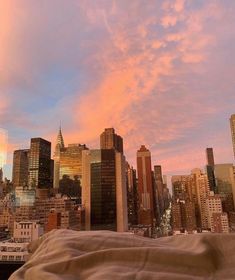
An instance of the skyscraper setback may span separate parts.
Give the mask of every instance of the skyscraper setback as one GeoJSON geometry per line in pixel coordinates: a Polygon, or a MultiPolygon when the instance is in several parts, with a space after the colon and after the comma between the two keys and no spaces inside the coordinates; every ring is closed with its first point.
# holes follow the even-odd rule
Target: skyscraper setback
{"type": "Polygon", "coordinates": [[[122,137],[116,134],[114,128],[106,128],[104,132],[100,135],[100,148],[103,149],[114,149],[121,153],[123,153],[123,141],[122,137]]]}
{"type": "Polygon", "coordinates": [[[233,149],[234,155],[234,159],[235,157],[235,114],[233,114],[232,116],[231,114],[230,121],[231,132],[232,140],[233,149]]]}

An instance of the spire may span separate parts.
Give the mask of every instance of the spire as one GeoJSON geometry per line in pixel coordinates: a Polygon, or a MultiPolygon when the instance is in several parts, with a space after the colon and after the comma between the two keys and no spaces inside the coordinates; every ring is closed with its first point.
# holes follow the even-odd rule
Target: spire
{"type": "Polygon", "coordinates": [[[56,146],[60,146],[60,148],[64,148],[64,141],[61,128],[61,126],[60,124],[59,131],[57,138],[56,146]]]}

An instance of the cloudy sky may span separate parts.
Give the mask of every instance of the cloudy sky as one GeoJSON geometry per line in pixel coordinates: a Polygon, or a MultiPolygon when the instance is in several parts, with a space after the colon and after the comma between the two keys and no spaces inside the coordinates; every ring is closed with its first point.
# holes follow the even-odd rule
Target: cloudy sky
{"type": "Polygon", "coordinates": [[[230,115],[235,112],[235,0],[131,0],[0,0],[0,127],[8,130],[9,137],[7,174],[10,174],[10,163],[12,159],[12,150],[29,147],[29,138],[40,136],[54,142],[61,120],[65,143],[86,143],[91,149],[99,146],[99,136],[105,127],[113,127],[124,139],[126,156],[130,163],[135,165],[136,150],[144,143],[151,151],[153,164],[162,164],[165,174],[176,174],[189,172],[191,168],[205,166],[205,147],[214,147],[216,162],[232,162],[233,158],[229,122],[230,115]]]}

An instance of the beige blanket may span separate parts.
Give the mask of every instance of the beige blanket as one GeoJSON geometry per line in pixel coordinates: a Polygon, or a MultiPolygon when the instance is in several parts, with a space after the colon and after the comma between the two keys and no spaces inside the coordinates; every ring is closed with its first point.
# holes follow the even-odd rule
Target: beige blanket
{"type": "Polygon", "coordinates": [[[29,246],[33,253],[28,262],[11,276],[9,280],[19,280],[23,279],[32,280],[70,280],[74,279],[79,280],[120,280],[171,279],[235,279],[235,234],[203,234],[160,238],[155,240],[137,236],[127,233],[118,233],[105,231],[87,232],[79,232],[67,230],[55,230],[45,235],[40,239],[29,246]]]}

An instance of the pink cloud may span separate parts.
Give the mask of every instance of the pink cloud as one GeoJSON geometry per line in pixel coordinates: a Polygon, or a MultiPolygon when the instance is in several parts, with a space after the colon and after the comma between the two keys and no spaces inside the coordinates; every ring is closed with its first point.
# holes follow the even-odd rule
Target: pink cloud
{"type": "Polygon", "coordinates": [[[161,25],[166,28],[173,26],[175,26],[178,21],[178,17],[174,15],[168,15],[164,16],[161,20],[161,25]]]}
{"type": "MultiPolygon", "coordinates": [[[[191,2],[181,0],[156,2],[152,1],[130,1],[77,1],[71,2],[61,1],[56,10],[59,14],[54,12],[54,5],[49,0],[44,10],[39,1],[23,1],[23,5],[17,1],[11,0],[0,2],[0,95],[4,103],[0,104],[0,108],[12,113],[12,101],[21,100],[22,90],[13,99],[5,97],[8,89],[12,87],[17,88],[21,85],[32,87],[31,93],[26,97],[36,98],[40,75],[45,74],[47,69],[56,65],[65,66],[57,62],[62,60],[68,69],[76,68],[78,73],[77,84],[86,84],[69,97],[65,96],[42,115],[34,115],[35,120],[14,108],[11,120],[9,115],[7,120],[36,132],[40,129],[49,140],[55,139],[55,127],[48,128],[43,122],[47,118],[56,122],[61,118],[73,115],[67,123],[68,127],[65,136],[66,143],[73,142],[87,143],[90,147],[98,147],[99,135],[105,127],[113,126],[124,138],[127,157],[134,163],[135,153],[140,144],[146,144],[152,149],[154,160],[161,162],[167,172],[176,171],[180,164],[183,169],[190,168],[203,162],[200,152],[201,148],[190,149],[195,143],[181,151],[172,150],[172,155],[168,155],[166,146],[170,147],[179,145],[191,133],[202,126],[203,122],[213,117],[221,110],[214,101],[212,84],[216,82],[214,77],[220,76],[215,67],[212,60],[213,50],[223,38],[228,39],[220,26],[225,14],[222,3],[207,1],[197,8],[187,9],[191,2]],[[204,73],[213,76],[204,80],[204,73]],[[192,160],[194,153],[197,157],[192,160]],[[39,10],[45,12],[39,14],[39,10]],[[210,96],[205,100],[206,95],[210,96]],[[162,5],[162,9],[157,9],[162,5]]],[[[232,80],[232,74],[228,72],[225,76],[232,80]]],[[[52,100],[57,94],[52,92],[52,100]]],[[[45,94],[45,100],[50,98],[45,94]]]]}

